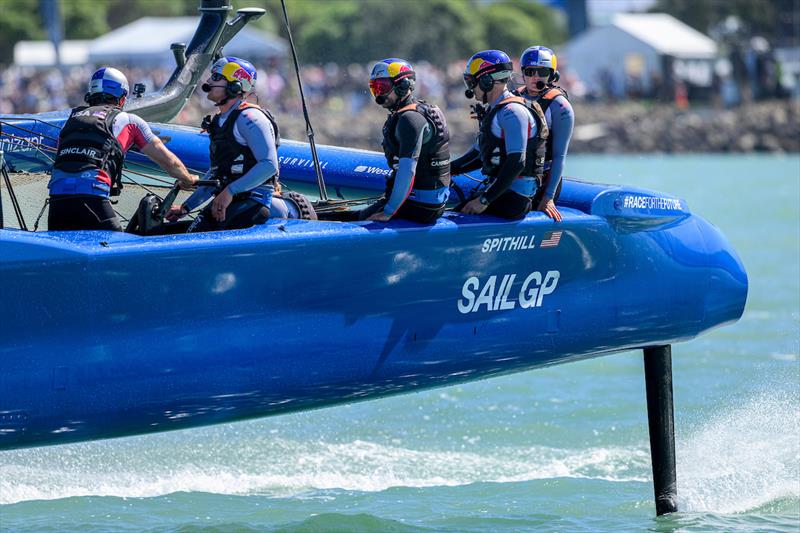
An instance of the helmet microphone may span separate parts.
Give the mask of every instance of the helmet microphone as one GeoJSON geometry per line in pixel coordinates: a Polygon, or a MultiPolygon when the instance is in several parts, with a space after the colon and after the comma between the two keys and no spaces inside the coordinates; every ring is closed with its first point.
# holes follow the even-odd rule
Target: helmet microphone
{"type": "Polygon", "coordinates": [[[466,89],[464,94],[466,98],[470,99],[474,98],[475,94],[474,90],[470,89],[466,89]]]}
{"type": "Polygon", "coordinates": [[[208,93],[211,91],[212,87],[207,83],[203,83],[201,87],[201,90],[206,93],[208,93]]]}
{"type": "Polygon", "coordinates": [[[379,95],[375,97],[375,100],[376,104],[381,105],[382,105],[387,101],[387,97],[384,95],[379,95]]]}
{"type": "Polygon", "coordinates": [[[546,84],[540,80],[536,82],[536,88],[539,90],[543,90],[546,86],[546,84]]]}

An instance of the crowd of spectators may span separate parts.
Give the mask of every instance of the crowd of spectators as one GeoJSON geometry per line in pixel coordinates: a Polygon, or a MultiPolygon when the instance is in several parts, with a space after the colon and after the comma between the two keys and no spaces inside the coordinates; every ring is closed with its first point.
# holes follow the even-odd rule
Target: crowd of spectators
{"type": "MultiPolygon", "coordinates": [[[[304,66],[301,70],[305,97],[319,142],[334,142],[356,147],[376,149],[384,111],[374,103],[368,91],[369,64],[336,65],[332,64],[304,66]]],[[[19,113],[38,113],[81,105],[89,78],[96,66],[67,67],[61,70],[12,66],[4,68],[0,65],[0,114],[19,113]]],[[[286,138],[304,139],[306,135],[296,76],[289,63],[257,64],[258,80],[253,100],[271,109],[279,121],[282,133],[286,138]]],[[[416,91],[421,97],[442,107],[448,115],[459,115],[468,121],[470,101],[464,97],[463,62],[453,63],[443,70],[425,62],[416,62],[417,82],[416,91]]],[[[132,88],[135,83],[144,83],[149,93],[166,84],[172,68],[147,69],[114,65],[125,73],[132,88]]],[[[197,127],[204,116],[215,111],[199,88],[173,122],[197,127]]],[[[464,144],[474,133],[474,125],[466,124],[464,128],[464,144]]]]}
{"type": "MultiPolygon", "coordinates": [[[[96,66],[67,67],[62,70],[0,65],[0,113],[34,113],[59,109],[80,104],[89,78],[96,66]]],[[[373,103],[368,91],[369,65],[355,63],[346,65],[330,64],[301,67],[301,72],[306,100],[310,107],[356,115],[373,103]]],[[[417,92],[444,109],[460,109],[464,107],[463,62],[455,62],[442,69],[422,61],[413,63],[417,74],[417,92]]],[[[279,113],[298,112],[301,108],[295,74],[286,63],[255,64],[258,70],[257,95],[260,100],[267,102],[270,108],[279,113]]],[[[144,82],[149,93],[163,86],[172,72],[171,68],[144,69],[122,65],[112,65],[125,73],[131,85],[144,82]]],[[[211,107],[199,105],[204,98],[195,98],[181,117],[182,121],[192,122],[211,107]]],[[[567,72],[560,84],[570,90],[578,83],[567,72]]],[[[575,93],[579,98],[584,92],[575,86],[575,93]]]]}
{"type": "MultiPolygon", "coordinates": [[[[305,65],[301,70],[305,96],[318,142],[379,150],[380,128],[386,111],[375,105],[367,89],[370,64],[347,64],[305,65]]],[[[0,114],[23,113],[37,113],[72,107],[82,103],[87,84],[95,66],[66,67],[62,70],[0,65],[0,114]]],[[[453,149],[457,152],[468,147],[474,139],[476,128],[470,117],[469,105],[475,102],[465,99],[462,74],[464,62],[455,62],[443,69],[423,61],[414,63],[417,74],[417,94],[422,98],[439,105],[446,114],[450,125],[453,149]]],[[[275,113],[284,137],[299,140],[306,139],[306,132],[295,74],[289,62],[276,62],[269,64],[257,64],[258,78],[255,100],[275,113]]],[[[592,89],[603,84],[584,84],[563,67],[559,84],[567,90],[576,107],[577,127],[604,116],[613,122],[619,98],[592,89]]],[[[677,83],[667,95],[664,91],[645,94],[628,91],[621,105],[634,103],[679,112],[686,109],[685,88],[677,83]]],[[[747,98],[755,99],[775,97],[775,92],[764,89],[774,86],[774,77],[767,68],[763,77],[749,77],[741,74],[746,65],[733,63],[733,75],[725,78],[741,85],[742,81],[764,79],[769,82],[755,87],[749,94],[746,86],[736,92],[747,97],[743,103],[741,97],[732,104],[747,103],[747,98]]],[[[134,83],[145,83],[148,93],[157,90],[165,84],[173,68],[148,69],[115,65],[126,73],[132,88],[134,83]]],[[[215,111],[199,89],[173,122],[198,127],[204,116],[215,111]]],[[[727,107],[718,103],[732,87],[720,82],[717,92],[705,100],[705,107],[727,107]]],[[[604,151],[596,139],[593,144],[585,146],[590,151],[604,151]]],[[[580,139],[574,139],[573,149],[581,150],[580,139]]]]}

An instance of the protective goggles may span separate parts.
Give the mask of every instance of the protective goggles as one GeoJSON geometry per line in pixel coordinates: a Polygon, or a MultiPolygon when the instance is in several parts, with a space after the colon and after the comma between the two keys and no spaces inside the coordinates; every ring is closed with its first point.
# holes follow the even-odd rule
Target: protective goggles
{"type": "Polygon", "coordinates": [[[393,88],[393,82],[391,78],[377,78],[369,80],[369,90],[373,96],[378,96],[387,95],[393,88]]]}
{"type": "Polygon", "coordinates": [[[522,69],[523,75],[527,77],[532,77],[536,76],[541,77],[547,77],[551,74],[551,69],[544,67],[526,67],[522,69]]]}

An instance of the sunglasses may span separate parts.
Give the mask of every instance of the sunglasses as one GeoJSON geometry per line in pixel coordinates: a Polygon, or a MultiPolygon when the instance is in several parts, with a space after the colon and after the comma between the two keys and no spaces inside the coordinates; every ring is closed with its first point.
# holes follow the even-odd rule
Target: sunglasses
{"type": "Polygon", "coordinates": [[[393,81],[389,78],[378,78],[369,80],[369,89],[371,93],[374,97],[377,96],[387,95],[391,91],[393,87],[393,81]]]}
{"type": "Polygon", "coordinates": [[[211,81],[218,81],[225,80],[224,76],[220,73],[212,72],[210,76],[211,81]]]}
{"type": "Polygon", "coordinates": [[[473,76],[469,74],[464,74],[463,77],[465,85],[468,90],[471,90],[475,88],[478,84],[477,79],[473,76]]]}
{"type": "Polygon", "coordinates": [[[527,67],[522,69],[522,73],[527,77],[532,77],[536,76],[541,77],[548,77],[552,71],[548,68],[544,67],[527,67]]]}

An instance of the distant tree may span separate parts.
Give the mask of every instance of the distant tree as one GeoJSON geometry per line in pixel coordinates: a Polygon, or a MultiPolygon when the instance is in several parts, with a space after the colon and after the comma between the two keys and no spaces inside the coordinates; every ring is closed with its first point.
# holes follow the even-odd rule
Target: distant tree
{"type": "Polygon", "coordinates": [[[488,6],[485,10],[483,18],[486,28],[487,44],[489,48],[502,50],[513,57],[517,56],[526,48],[534,43],[543,42],[543,33],[537,21],[518,9],[504,3],[499,3],[488,6]]]}
{"type": "Polygon", "coordinates": [[[105,1],[87,0],[61,1],[60,6],[63,21],[64,35],[65,39],[90,39],[95,38],[111,30],[106,18],[109,5],[105,1]]]}
{"type": "Polygon", "coordinates": [[[418,60],[423,59],[442,67],[455,60],[466,60],[473,52],[486,47],[486,29],[480,17],[476,17],[476,4],[460,0],[430,0],[426,2],[420,2],[424,7],[420,14],[422,20],[416,26],[417,37],[411,45],[408,56],[418,60]]]}
{"type": "Polygon", "coordinates": [[[199,16],[199,0],[170,0],[166,1],[154,0],[103,0],[107,7],[107,13],[106,17],[109,27],[116,28],[147,16],[156,17],[199,16]]]}
{"type": "MultiPolygon", "coordinates": [[[[531,44],[553,45],[561,40],[566,31],[552,9],[530,0],[501,0],[493,2],[477,0],[287,0],[287,7],[299,56],[304,64],[365,62],[383,57],[398,56],[418,61],[424,59],[441,66],[456,60],[464,60],[476,51],[490,47],[505,49],[514,56],[531,44]]],[[[91,39],[144,16],[179,16],[198,15],[199,0],[60,0],[66,39],[91,39]]],[[[9,62],[13,55],[13,44],[20,40],[46,38],[38,8],[39,0],[0,0],[0,62],[9,62]]],[[[259,5],[269,13],[254,24],[259,27],[286,37],[280,0],[236,0],[237,5],[259,5]]]]}
{"type": "MultiPolygon", "coordinates": [[[[322,2],[312,1],[292,2],[287,5],[298,54],[304,63],[345,62],[364,62],[384,57],[397,56],[412,59],[424,59],[443,65],[455,59],[462,59],[474,47],[481,47],[484,42],[484,29],[475,3],[471,0],[443,0],[388,2],[381,0],[331,0],[322,2]]],[[[271,5],[275,5],[280,15],[280,35],[286,35],[279,3],[272,0],[271,5]]]]}
{"type": "Polygon", "coordinates": [[[39,0],[0,0],[0,64],[13,62],[13,47],[15,43],[21,40],[44,39],[45,35],[41,22],[34,14],[38,13],[39,0]]]}
{"type": "Polygon", "coordinates": [[[505,0],[496,4],[502,6],[508,6],[524,13],[536,22],[540,29],[541,33],[540,40],[532,39],[530,44],[525,46],[541,45],[551,47],[556,47],[566,41],[567,35],[566,19],[564,15],[559,16],[559,12],[546,6],[541,3],[528,0],[505,0]]]}
{"type": "Polygon", "coordinates": [[[443,66],[454,60],[466,59],[474,47],[484,46],[484,28],[477,16],[474,4],[460,0],[430,0],[426,2],[399,2],[389,3],[373,1],[363,3],[357,17],[353,22],[351,38],[354,46],[352,54],[364,61],[394,56],[417,60],[423,59],[435,64],[443,66]]]}
{"type": "Polygon", "coordinates": [[[745,26],[744,31],[750,35],[762,35],[771,41],[792,40],[797,45],[797,34],[798,4],[797,0],[658,0],[650,10],[652,12],[661,12],[670,14],[701,32],[708,33],[710,29],[730,16],[736,16],[745,26]]]}

